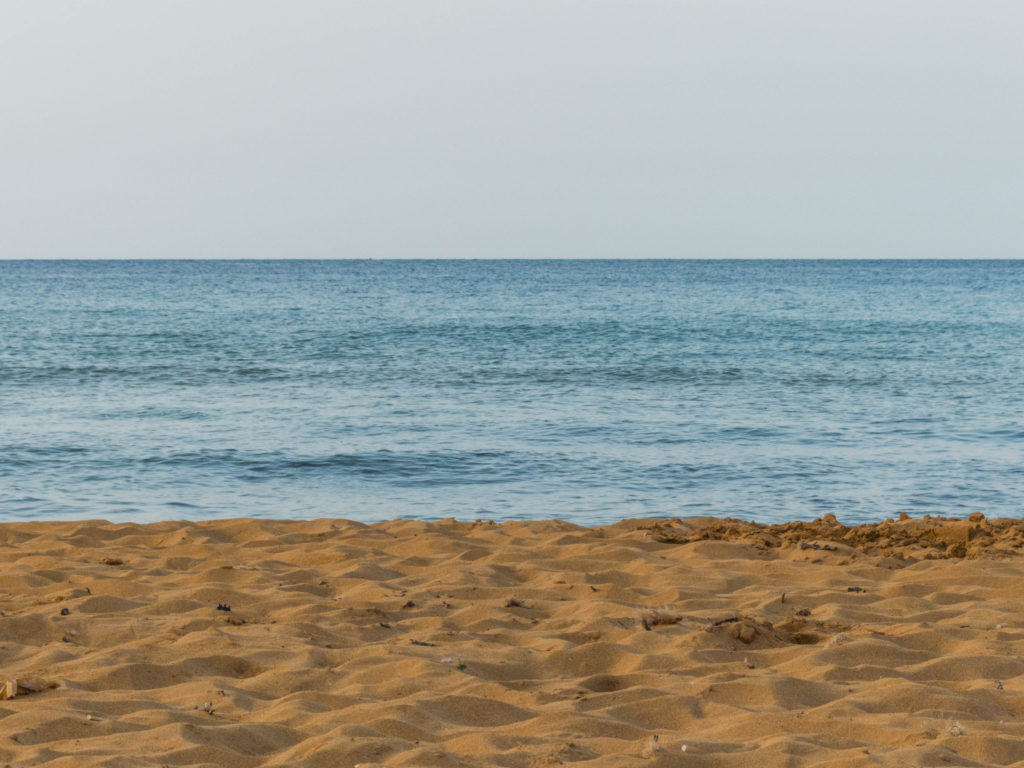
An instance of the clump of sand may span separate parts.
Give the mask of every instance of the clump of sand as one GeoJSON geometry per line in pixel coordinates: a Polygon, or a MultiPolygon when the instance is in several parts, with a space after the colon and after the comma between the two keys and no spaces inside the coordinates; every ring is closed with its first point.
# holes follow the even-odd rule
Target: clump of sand
{"type": "Polygon", "coordinates": [[[0,702],[0,765],[97,766],[549,766],[791,766],[1007,765],[1024,761],[1021,719],[1024,708],[1024,617],[1019,599],[1024,582],[1024,523],[976,516],[964,521],[925,518],[846,528],[833,519],[769,526],[721,519],[628,521],[598,529],[558,522],[460,523],[237,520],[133,525],[88,522],[0,524],[0,688],[11,694],[0,702]]]}

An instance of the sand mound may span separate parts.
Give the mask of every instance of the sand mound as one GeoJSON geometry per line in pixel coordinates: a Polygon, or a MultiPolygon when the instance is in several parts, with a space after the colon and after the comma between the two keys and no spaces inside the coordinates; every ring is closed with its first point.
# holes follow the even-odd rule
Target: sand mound
{"type": "Polygon", "coordinates": [[[924,518],[845,528],[833,519],[769,526],[720,519],[629,521],[594,530],[557,522],[476,523],[395,521],[369,526],[346,521],[283,522],[256,519],[122,526],[100,522],[6,524],[0,533],[0,765],[105,766],[550,766],[864,766],[1024,764],[1024,619],[1019,598],[1024,582],[1024,523],[975,517],[965,521],[924,518]]]}

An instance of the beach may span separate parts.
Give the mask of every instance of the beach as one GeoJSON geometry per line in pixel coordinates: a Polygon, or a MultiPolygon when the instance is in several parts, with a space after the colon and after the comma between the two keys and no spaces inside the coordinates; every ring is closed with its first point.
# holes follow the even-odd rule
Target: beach
{"type": "Polygon", "coordinates": [[[556,521],[476,522],[396,520],[368,525],[344,520],[282,521],[263,519],[117,524],[98,521],[4,523],[0,529],[0,766],[508,766],[783,766],[1024,765],[1024,610],[1022,606],[1024,522],[973,515],[965,520],[903,519],[847,528],[833,518],[768,526],[727,519],[629,520],[598,528],[556,521]]]}

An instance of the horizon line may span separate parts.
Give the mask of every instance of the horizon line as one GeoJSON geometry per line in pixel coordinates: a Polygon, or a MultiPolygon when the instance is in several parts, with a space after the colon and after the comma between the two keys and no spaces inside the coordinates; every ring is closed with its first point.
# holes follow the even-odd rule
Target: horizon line
{"type": "Polygon", "coordinates": [[[16,257],[10,258],[0,257],[0,263],[47,262],[125,263],[130,262],[468,262],[650,262],[675,262],[679,261],[702,262],[917,262],[1007,262],[1024,261],[1023,256],[967,257],[106,257],[16,257]]]}

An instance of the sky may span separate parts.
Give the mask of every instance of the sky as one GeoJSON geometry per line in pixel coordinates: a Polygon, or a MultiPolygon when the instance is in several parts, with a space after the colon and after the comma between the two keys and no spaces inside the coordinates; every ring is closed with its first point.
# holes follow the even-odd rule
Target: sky
{"type": "Polygon", "coordinates": [[[1017,0],[703,0],[463,0],[330,0],[0,0],[0,258],[1024,258],[1024,5],[1017,0]]]}

